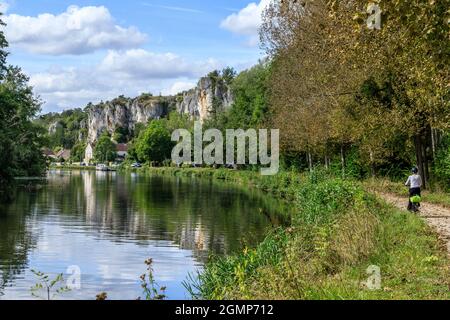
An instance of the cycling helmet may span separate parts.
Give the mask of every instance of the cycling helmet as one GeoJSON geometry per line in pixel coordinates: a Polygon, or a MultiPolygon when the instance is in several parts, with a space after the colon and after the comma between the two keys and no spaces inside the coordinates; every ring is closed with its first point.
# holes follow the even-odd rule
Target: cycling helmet
{"type": "Polygon", "coordinates": [[[411,168],[413,169],[411,170],[413,174],[417,174],[419,171],[417,167],[413,167],[415,168],[411,168]]]}

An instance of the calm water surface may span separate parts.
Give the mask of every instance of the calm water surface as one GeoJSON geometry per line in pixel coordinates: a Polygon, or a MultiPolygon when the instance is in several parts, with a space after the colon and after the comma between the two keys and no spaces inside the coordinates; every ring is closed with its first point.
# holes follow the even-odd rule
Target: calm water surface
{"type": "Polygon", "coordinates": [[[139,276],[146,271],[145,259],[153,257],[156,281],[162,286],[166,286],[169,299],[190,299],[182,284],[188,274],[200,271],[210,254],[224,255],[238,251],[245,245],[254,245],[263,239],[265,233],[270,226],[284,223],[280,213],[287,210],[281,203],[254,190],[233,187],[223,183],[208,180],[155,177],[133,174],[108,173],[81,171],[51,171],[45,180],[29,182],[40,184],[38,188],[20,188],[13,203],[0,206],[0,299],[33,299],[30,289],[37,281],[31,270],[37,270],[53,275],[64,273],[67,279],[69,266],[78,266],[81,271],[81,288],[62,295],[58,299],[94,299],[99,292],[107,292],[110,299],[135,299],[142,295],[139,276]]]}

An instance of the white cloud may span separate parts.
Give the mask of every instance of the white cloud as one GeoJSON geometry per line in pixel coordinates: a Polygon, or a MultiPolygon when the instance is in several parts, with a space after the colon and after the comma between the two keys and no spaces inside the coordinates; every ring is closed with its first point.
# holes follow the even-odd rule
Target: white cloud
{"type": "Polygon", "coordinates": [[[143,49],[134,49],[123,52],[115,51],[109,51],[107,55],[101,63],[100,68],[103,71],[118,73],[133,78],[171,78],[181,76],[192,76],[195,71],[193,67],[182,58],[172,53],[159,54],[150,52],[143,49]]]}
{"type": "Polygon", "coordinates": [[[0,1],[0,12],[4,14],[9,10],[11,4],[10,1],[0,1]]]}
{"type": "MultiPolygon", "coordinates": [[[[41,94],[56,92],[63,92],[83,90],[89,82],[95,78],[90,74],[88,70],[83,70],[71,67],[69,68],[54,68],[47,72],[34,74],[30,80],[30,84],[41,94]],[[82,81],[80,81],[81,78],[86,78],[82,81]]],[[[98,88],[98,82],[96,86],[98,88]]]]}
{"type": "Polygon", "coordinates": [[[100,49],[117,49],[137,47],[146,41],[147,36],[134,27],[125,28],[116,24],[108,9],[103,6],[96,7],[92,6],[86,7],[70,6],[66,11],[58,15],[45,13],[34,17],[11,14],[4,17],[4,19],[7,24],[5,31],[8,39],[12,47],[16,46],[24,49],[32,53],[54,55],[70,54],[75,55],[90,53],[100,49]]]}
{"type": "Polygon", "coordinates": [[[142,49],[132,49],[124,51],[109,51],[106,56],[100,64],[99,71],[118,74],[118,76],[136,79],[167,79],[181,77],[199,77],[215,69],[219,69],[223,66],[214,59],[209,59],[205,61],[189,61],[173,53],[155,53],[142,49]]]}
{"type": "Polygon", "coordinates": [[[180,81],[178,81],[174,83],[170,87],[162,91],[162,94],[165,95],[175,95],[182,92],[189,90],[195,87],[196,86],[196,82],[180,81]]]}
{"type": "Polygon", "coordinates": [[[259,43],[258,31],[261,25],[262,21],[262,14],[264,10],[273,0],[262,0],[258,3],[253,2],[251,3],[237,13],[233,13],[221,22],[221,27],[232,32],[236,34],[241,35],[248,37],[248,45],[255,46],[259,43]]]}
{"type": "Polygon", "coordinates": [[[109,100],[123,94],[132,97],[144,92],[150,92],[156,94],[172,95],[194,87],[199,78],[212,70],[222,68],[224,65],[213,59],[202,61],[190,61],[172,53],[154,53],[141,49],[123,51],[109,51],[102,61],[95,65],[82,67],[58,68],[53,68],[44,72],[31,74],[30,83],[34,88],[35,92],[45,101],[44,112],[85,106],[89,102],[97,103],[103,100],[109,100]]]}

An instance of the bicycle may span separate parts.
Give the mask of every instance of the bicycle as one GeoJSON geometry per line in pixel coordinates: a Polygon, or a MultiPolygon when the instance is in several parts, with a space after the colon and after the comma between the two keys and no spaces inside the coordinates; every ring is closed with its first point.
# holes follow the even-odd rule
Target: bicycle
{"type": "Polygon", "coordinates": [[[411,207],[410,206],[410,211],[415,212],[415,213],[420,212],[420,207],[422,199],[421,198],[419,195],[415,195],[415,196],[410,197],[411,207]]]}

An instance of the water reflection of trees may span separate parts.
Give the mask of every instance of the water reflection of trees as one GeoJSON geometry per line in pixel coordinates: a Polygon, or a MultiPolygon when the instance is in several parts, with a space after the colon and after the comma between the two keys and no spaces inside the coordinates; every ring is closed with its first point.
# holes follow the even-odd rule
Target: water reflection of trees
{"type": "Polygon", "coordinates": [[[156,176],[147,176],[132,174],[116,174],[96,172],[72,172],[69,176],[66,172],[62,177],[56,176],[41,196],[49,197],[47,203],[54,203],[56,208],[60,208],[63,214],[77,215],[84,220],[93,232],[99,232],[110,237],[113,241],[140,240],[172,240],[183,249],[193,250],[198,257],[205,258],[211,250],[216,253],[227,253],[240,249],[242,241],[252,245],[261,240],[269,224],[281,224],[279,212],[287,211],[279,202],[254,190],[238,189],[220,182],[198,179],[169,178],[156,176]]]}
{"type": "Polygon", "coordinates": [[[28,260],[28,253],[36,245],[36,235],[32,233],[32,228],[31,224],[27,222],[27,214],[34,214],[30,209],[36,200],[36,195],[32,193],[19,192],[13,203],[0,205],[0,297],[4,289],[8,284],[21,274],[26,267],[28,260]]]}
{"type": "Polygon", "coordinates": [[[63,222],[67,222],[66,216],[70,217],[70,223],[65,224],[66,228],[79,227],[95,236],[118,242],[133,240],[145,245],[151,240],[165,240],[173,242],[181,248],[191,250],[197,259],[204,261],[210,252],[224,254],[240,249],[243,241],[252,246],[263,238],[266,229],[271,223],[280,224],[278,212],[286,211],[280,203],[255,191],[236,188],[225,184],[207,180],[140,176],[133,174],[122,174],[76,171],[69,172],[57,171],[49,174],[47,184],[38,191],[19,190],[13,203],[2,208],[0,214],[0,267],[1,277],[0,290],[26,267],[28,254],[36,243],[38,234],[34,234],[37,219],[42,219],[42,215],[48,215],[63,222]]]}

